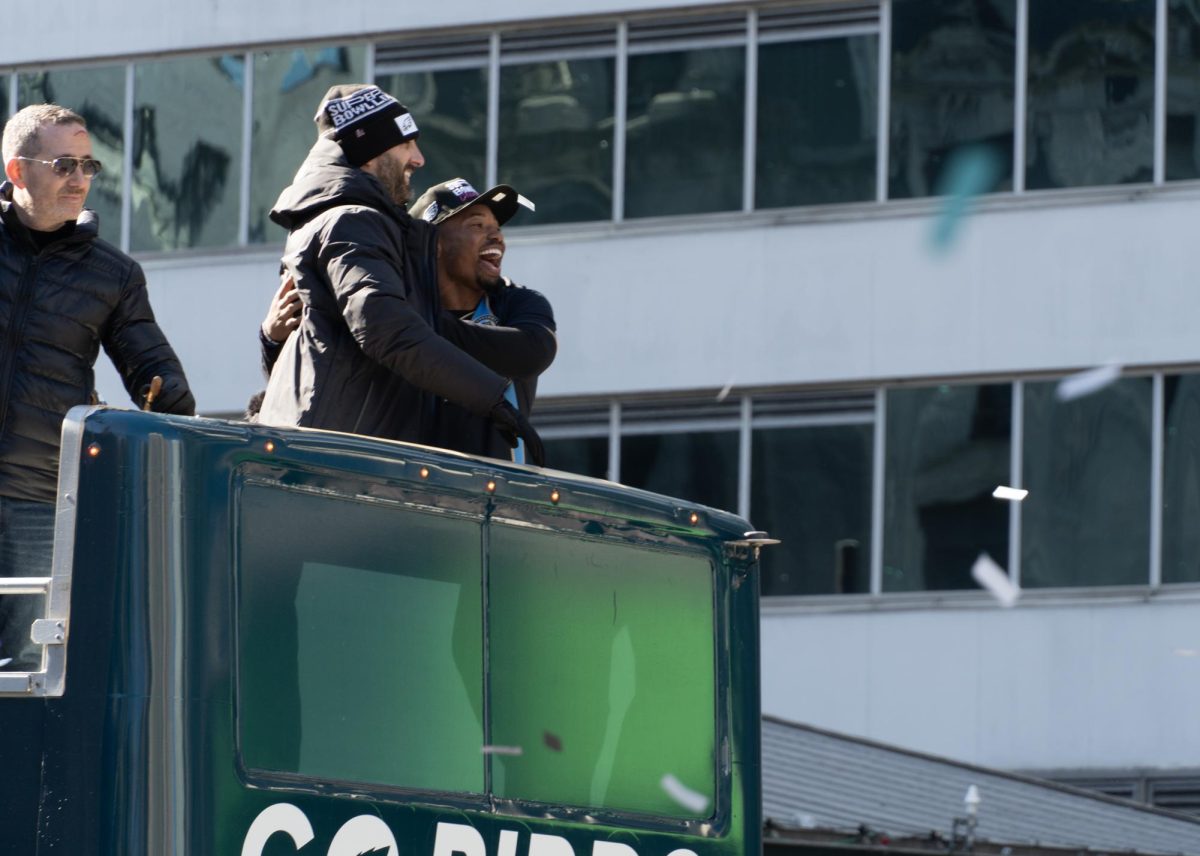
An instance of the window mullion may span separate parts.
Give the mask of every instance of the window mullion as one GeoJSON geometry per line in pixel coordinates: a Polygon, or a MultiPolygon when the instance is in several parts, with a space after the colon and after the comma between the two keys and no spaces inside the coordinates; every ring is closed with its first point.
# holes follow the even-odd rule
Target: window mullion
{"type": "Polygon", "coordinates": [[[882,593],[885,479],[886,427],[886,389],[881,387],[876,390],[875,401],[875,424],[872,478],[871,546],[870,557],[870,593],[875,596],[882,593]]]}
{"type": "MultiPolygon", "coordinates": [[[[1010,430],[1010,486],[1019,489],[1023,487],[1023,446],[1024,442],[1023,429],[1024,381],[1016,380],[1012,385],[1011,425],[1010,430]]],[[[1013,584],[1019,586],[1020,578],[1022,502],[1009,502],[1009,540],[1007,561],[1009,578],[1013,584]]]]}
{"type": "Polygon", "coordinates": [[[494,32],[490,35],[489,52],[487,100],[487,132],[485,174],[486,174],[485,186],[492,187],[498,183],[498,170],[500,78],[500,33],[494,32]]]}
{"type": "Polygon", "coordinates": [[[746,395],[741,402],[741,414],[739,434],[738,498],[738,514],[746,520],[750,520],[751,506],[752,424],[752,398],[746,395]]]}
{"type": "Polygon", "coordinates": [[[892,10],[891,0],[880,0],[880,24],[878,45],[879,55],[878,99],[877,110],[876,181],[876,200],[881,202],[886,200],[888,195],[889,150],[890,146],[890,77],[892,10]]]}
{"type": "Polygon", "coordinates": [[[617,28],[617,40],[614,75],[615,87],[613,137],[612,218],[615,222],[621,222],[624,218],[624,195],[626,160],[627,91],[628,71],[628,22],[620,21],[617,28]]]}
{"type": "Polygon", "coordinates": [[[127,63],[125,67],[125,82],[123,128],[122,179],[120,229],[120,248],[128,254],[131,245],[133,149],[134,133],[133,129],[135,72],[133,63],[127,63]]]}
{"type": "Polygon", "coordinates": [[[747,12],[746,30],[747,34],[745,72],[744,136],[743,167],[743,210],[747,212],[754,210],[755,201],[757,122],[758,16],[756,10],[752,9],[747,12]]]}
{"type": "Polygon", "coordinates": [[[238,244],[245,247],[249,242],[251,165],[253,122],[254,54],[249,52],[243,55],[243,121],[241,145],[242,158],[239,191],[239,211],[238,244]]]}
{"type": "Polygon", "coordinates": [[[1167,67],[1167,0],[1156,0],[1155,74],[1154,95],[1154,135],[1153,180],[1155,184],[1162,184],[1165,180],[1165,162],[1167,67]]]}
{"type": "Polygon", "coordinates": [[[1154,373],[1153,378],[1152,401],[1151,467],[1150,549],[1149,564],[1149,584],[1153,589],[1162,586],[1163,498],[1164,486],[1165,408],[1165,381],[1162,373],[1154,373]]]}
{"type": "Polygon", "coordinates": [[[1017,11],[1015,47],[1014,133],[1013,144],[1013,172],[1012,185],[1014,193],[1023,193],[1025,188],[1026,132],[1027,103],[1028,35],[1028,0],[1017,0],[1017,11]]]}

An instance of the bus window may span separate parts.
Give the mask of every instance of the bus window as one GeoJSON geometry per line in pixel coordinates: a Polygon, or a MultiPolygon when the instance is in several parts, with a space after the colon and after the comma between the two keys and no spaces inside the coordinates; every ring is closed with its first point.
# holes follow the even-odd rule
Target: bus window
{"type": "Polygon", "coordinates": [[[239,502],[237,584],[238,588],[239,732],[241,756],[245,767],[313,778],[436,791],[483,793],[484,786],[482,707],[481,520],[468,517],[424,513],[405,507],[246,482],[239,502]]]}
{"type": "Polygon", "coordinates": [[[494,757],[492,788],[496,797],[693,819],[711,816],[716,785],[714,619],[713,569],[708,558],[492,524],[489,537],[489,598],[492,743],[522,748],[522,755],[494,757]],[[708,807],[698,812],[683,807],[664,791],[662,781],[667,774],[708,799],[708,807]]]}

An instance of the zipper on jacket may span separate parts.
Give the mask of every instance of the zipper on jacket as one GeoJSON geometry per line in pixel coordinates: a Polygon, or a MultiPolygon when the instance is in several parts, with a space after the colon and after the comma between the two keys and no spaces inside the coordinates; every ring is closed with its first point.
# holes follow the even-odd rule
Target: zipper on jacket
{"type": "Polygon", "coordinates": [[[25,320],[32,298],[40,261],[35,255],[18,284],[18,294],[0,356],[0,366],[4,367],[3,376],[0,380],[0,438],[5,432],[10,400],[12,381],[16,371],[16,362],[15,358],[25,320]]]}

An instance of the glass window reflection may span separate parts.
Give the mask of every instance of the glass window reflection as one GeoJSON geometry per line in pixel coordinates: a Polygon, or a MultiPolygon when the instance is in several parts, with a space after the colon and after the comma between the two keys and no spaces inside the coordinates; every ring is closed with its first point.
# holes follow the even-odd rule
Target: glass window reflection
{"type": "Polygon", "coordinates": [[[872,35],[762,45],[759,50],[757,124],[756,206],[761,208],[867,200],[875,198],[878,67],[878,38],[872,35]]]}
{"type": "Polygon", "coordinates": [[[642,434],[624,436],[621,441],[621,483],[721,509],[734,511],[737,506],[738,431],[700,431],[691,433],[642,434]]]}
{"type": "Polygon", "coordinates": [[[1026,186],[1031,189],[1149,182],[1153,175],[1153,123],[1155,35],[1155,0],[1055,0],[1029,3],[1029,30],[1026,186]]]}
{"type": "Polygon", "coordinates": [[[1012,386],[998,384],[977,386],[944,386],[922,389],[891,389],[887,393],[883,582],[884,591],[975,589],[970,567],[984,551],[1003,567],[1008,561],[1009,505],[991,496],[996,487],[1011,483],[1011,442],[1012,386]]]}
{"type": "Polygon", "coordinates": [[[612,145],[614,106],[614,59],[594,58],[504,66],[500,78],[499,147],[499,178],[535,202],[536,212],[523,211],[515,225],[602,220],[612,218],[612,145]]]}
{"type": "Polygon", "coordinates": [[[10,77],[7,75],[0,74],[0,121],[6,121],[13,111],[10,103],[10,77]]]}
{"type": "Polygon", "coordinates": [[[93,154],[103,165],[103,170],[92,182],[85,205],[99,217],[99,235],[117,246],[121,240],[121,209],[124,139],[125,69],[121,66],[41,72],[19,75],[18,107],[41,103],[55,103],[80,113],[87,123],[93,154]]]}
{"type": "Polygon", "coordinates": [[[1056,399],[1054,382],[1025,384],[1023,487],[1030,491],[1022,505],[1022,539],[1021,584],[1026,587],[1147,584],[1148,578],[1150,495],[1150,448],[1152,383],[1149,378],[1124,378],[1087,397],[1065,402],[1056,399]]]}
{"type": "Polygon", "coordinates": [[[237,242],[241,169],[244,57],[221,56],[138,64],[135,70],[134,95],[134,133],[132,211],[130,244],[132,251],[232,245],[237,242]]]}
{"type": "Polygon", "coordinates": [[[783,542],[762,552],[762,595],[797,595],[869,592],[873,425],[846,425],[755,430],[752,437],[751,518],[755,526],[783,542]]]}
{"type": "Polygon", "coordinates": [[[1200,178],[1200,6],[1193,0],[1170,0],[1168,10],[1166,109],[1166,149],[1165,176],[1167,180],[1183,180],[1200,178]]]}
{"type": "Polygon", "coordinates": [[[553,469],[599,478],[608,478],[608,461],[609,439],[607,435],[590,437],[544,438],[547,466],[553,469]]]}
{"type": "Polygon", "coordinates": [[[420,147],[426,165],[414,174],[412,184],[414,199],[428,187],[454,177],[463,177],[481,190],[486,179],[487,113],[488,73],[486,68],[397,73],[378,76],[376,83],[410,109],[422,131],[420,147]]]}
{"type": "Polygon", "coordinates": [[[631,218],[687,214],[741,209],[742,197],[745,54],[743,47],[723,47],[630,56],[628,61],[627,134],[624,216],[631,218]]]}
{"type": "Polygon", "coordinates": [[[921,197],[944,191],[944,170],[956,152],[966,148],[987,159],[986,168],[995,178],[993,190],[1010,189],[1013,157],[1015,66],[1015,0],[894,0],[892,9],[891,112],[889,182],[889,198],[921,197]]]}
{"type": "Polygon", "coordinates": [[[365,47],[326,46],[255,54],[252,117],[252,138],[249,237],[251,242],[281,242],[287,233],[269,220],[268,214],[283,189],[290,183],[316,138],[317,132],[313,117],[322,97],[330,86],[341,83],[362,82],[365,74],[365,47]]]}
{"type": "Polygon", "coordinates": [[[1200,582],[1200,508],[1200,374],[1169,376],[1164,379],[1165,431],[1162,520],[1163,524],[1162,563],[1162,579],[1164,583],[1200,582]]]}

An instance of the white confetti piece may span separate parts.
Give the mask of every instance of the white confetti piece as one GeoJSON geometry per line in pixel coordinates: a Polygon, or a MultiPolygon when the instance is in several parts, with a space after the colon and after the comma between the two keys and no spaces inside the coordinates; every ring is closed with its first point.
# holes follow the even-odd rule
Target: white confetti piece
{"type": "Polygon", "coordinates": [[[677,803],[695,814],[701,814],[706,810],[709,804],[709,799],[704,795],[692,790],[683,784],[672,774],[665,774],[661,781],[661,788],[677,803]]]}
{"type": "Polygon", "coordinates": [[[1116,381],[1121,376],[1122,366],[1115,364],[1108,364],[1071,375],[1061,380],[1056,389],[1056,398],[1060,401],[1071,401],[1097,392],[1116,381]]]}
{"type": "Polygon", "coordinates": [[[1192,658],[1196,657],[1200,657],[1200,650],[1194,649],[1187,649],[1181,648],[1175,650],[1174,653],[1176,656],[1192,658]]]}
{"type": "Polygon", "coordinates": [[[721,403],[728,397],[732,390],[733,386],[733,381],[731,380],[725,384],[718,393],[716,397],[716,402],[721,403]]]}
{"type": "Polygon", "coordinates": [[[1020,596],[1020,589],[1009,578],[1003,569],[985,553],[982,553],[972,567],[972,576],[979,585],[985,589],[1004,607],[1013,607],[1020,596]]]}
{"type": "Polygon", "coordinates": [[[10,658],[6,658],[0,659],[0,668],[6,666],[12,662],[14,658],[8,657],[10,658]]]}
{"type": "Polygon", "coordinates": [[[482,754],[513,756],[519,756],[523,755],[523,748],[519,746],[485,745],[480,748],[482,754]]]}
{"type": "Polygon", "coordinates": [[[536,206],[530,199],[518,193],[518,204],[526,208],[531,211],[536,211],[536,206]]]}
{"type": "Polygon", "coordinates": [[[1028,495],[1028,490],[1004,486],[997,486],[993,492],[993,497],[998,499],[1014,501],[1023,501],[1028,495]]]}

